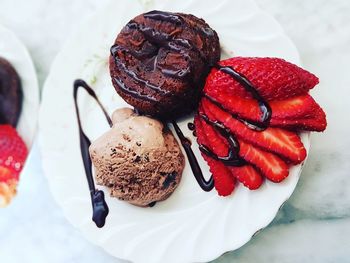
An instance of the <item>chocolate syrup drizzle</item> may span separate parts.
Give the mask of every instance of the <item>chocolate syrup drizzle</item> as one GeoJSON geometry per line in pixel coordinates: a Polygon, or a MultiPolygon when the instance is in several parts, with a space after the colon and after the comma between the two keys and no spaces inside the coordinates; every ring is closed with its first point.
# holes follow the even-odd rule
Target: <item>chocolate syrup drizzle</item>
{"type": "Polygon", "coordinates": [[[80,87],[84,88],[88,93],[88,94],[94,98],[102,110],[110,126],[112,126],[112,121],[107,112],[104,108],[93,90],[88,85],[85,81],[79,79],[74,81],[74,91],[73,91],[75,107],[78,122],[80,139],[80,143],[81,153],[87,180],[90,192],[91,200],[93,211],[92,219],[95,223],[98,228],[104,227],[106,218],[109,212],[109,209],[104,197],[104,192],[95,188],[94,180],[92,173],[92,164],[89,152],[89,147],[91,143],[89,139],[84,132],[82,128],[80,116],[78,107],[77,102],[77,92],[80,87]]]}
{"type": "Polygon", "coordinates": [[[200,117],[205,120],[208,124],[214,127],[214,129],[218,131],[222,136],[226,138],[229,144],[229,151],[227,156],[223,156],[223,157],[216,155],[212,150],[211,152],[210,148],[202,144],[199,145],[199,148],[202,152],[216,160],[221,161],[226,165],[231,166],[242,166],[246,164],[246,163],[238,154],[240,149],[239,144],[237,140],[233,134],[231,134],[230,130],[226,128],[223,124],[218,121],[212,121],[204,114],[200,114],[200,117]]]}
{"type": "Polygon", "coordinates": [[[192,123],[190,121],[187,125],[188,129],[192,131],[195,131],[195,125],[192,123]]]}
{"type": "Polygon", "coordinates": [[[197,182],[202,189],[207,192],[212,190],[214,186],[214,181],[212,175],[207,181],[204,177],[202,171],[194,154],[191,148],[191,141],[187,138],[186,138],[177,124],[173,119],[172,124],[183,147],[185,151],[191,167],[193,173],[197,182]]]}
{"type": "MultiPolygon", "coordinates": [[[[222,66],[217,63],[214,67],[223,72],[227,74],[241,84],[247,92],[249,92],[252,96],[258,103],[258,105],[262,114],[261,117],[260,122],[253,121],[244,119],[235,114],[230,114],[235,118],[243,123],[251,129],[258,131],[262,131],[266,129],[269,125],[272,114],[272,111],[270,106],[260,95],[257,90],[251,82],[243,75],[236,71],[232,67],[226,66],[222,66]]],[[[221,108],[228,111],[222,107],[222,105],[217,102],[211,97],[206,95],[206,97],[217,105],[221,108]]]]}

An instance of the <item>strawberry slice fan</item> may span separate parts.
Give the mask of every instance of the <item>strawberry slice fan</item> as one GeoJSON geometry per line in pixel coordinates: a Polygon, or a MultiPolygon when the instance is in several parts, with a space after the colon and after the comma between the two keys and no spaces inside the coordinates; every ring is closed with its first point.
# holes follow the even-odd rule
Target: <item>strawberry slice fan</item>
{"type": "Polygon", "coordinates": [[[232,193],[237,181],[252,190],[258,189],[262,185],[264,178],[276,183],[283,181],[289,175],[289,166],[298,164],[304,161],[306,157],[306,151],[297,132],[306,131],[324,131],[327,125],[325,113],[322,109],[308,93],[319,82],[317,77],[311,73],[293,64],[278,58],[262,58],[236,57],[222,61],[212,69],[206,80],[203,95],[194,122],[198,143],[203,157],[208,164],[214,180],[214,186],[220,196],[226,196],[232,193]]]}
{"type": "Polygon", "coordinates": [[[18,182],[20,173],[22,169],[28,153],[27,147],[17,132],[15,128],[9,125],[0,125],[0,207],[8,204],[16,193],[16,189],[18,182]]]}

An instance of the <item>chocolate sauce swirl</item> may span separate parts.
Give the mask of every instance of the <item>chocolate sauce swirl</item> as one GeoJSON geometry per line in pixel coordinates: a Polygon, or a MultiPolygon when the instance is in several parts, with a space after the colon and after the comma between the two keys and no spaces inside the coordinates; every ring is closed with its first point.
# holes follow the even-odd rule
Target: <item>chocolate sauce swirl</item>
{"type": "MultiPolygon", "coordinates": [[[[111,54],[114,58],[117,66],[118,66],[119,70],[123,71],[132,78],[135,82],[140,83],[153,90],[159,92],[167,94],[169,92],[164,90],[161,87],[151,83],[149,80],[146,80],[137,75],[134,71],[128,69],[126,66],[120,59],[117,55],[117,52],[121,50],[122,51],[128,51],[128,49],[120,46],[118,45],[113,45],[111,48],[111,54]]],[[[132,54],[136,57],[143,56],[147,53],[132,51],[131,54],[132,54]]],[[[143,98],[145,98],[140,95],[142,94],[135,93],[135,96],[140,96],[143,98]]],[[[120,82],[119,78],[115,80],[120,82]]],[[[130,93],[130,90],[127,91],[130,93]]],[[[147,98],[150,99],[152,98],[147,98]]]]}
{"type": "Polygon", "coordinates": [[[162,11],[154,10],[144,14],[144,17],[156,20],[164,21],[176,24],[178,26],[182,25],[183,21],[184,22],[182,18],[179,16],[173,13],[166,12],[162,11]]]}
{"type": "Polygon", "coordinates": [[[75,108],[77,116],[79,131],[80,139],[80,143],[81,153],[85,171],[88,184],[90,192],[91,200],[93,211],[92,219],[95,223],[98,228],[104,227],[106,218],[109,212],[109,209],[104,197],[104,192],[95,188],[95,186],[92,171],[92,164],[89,152],[89,147],[91,143],[89,139],[84,132],[82,128],[81,122],[80,115],[77,102],[77,94],[80,87],[85,89],[88,93],[88,94],[94,98],[102,110],[110,126],[112,126],[112,121],[107,112],[104,108],[93,90],[88,85],[85,81],[79,79],[74,81],[74,90],[73,92],[75,108]]]}
{"type": "MultiPolygon", "coordinates": [[[[258,131],[262,131],[266,129],[269,125],[272,114],[272,111],[270,106],[260,95],[257,90],[251,82],[243,75],[236,71],[230,66],[222,66],[218,64],[214,66],[214,67],[223,72],[227,74],[242,85],[246,91],[250,93],[254,99],[258,102],[259,107],[262,114],[261,117],[260,122],[255,122],[250,120],[244,119],[239,116],[233,113],[232,116],[242,122],[248,127],[258,131]]],[[[223,108],[221,104],[217,103],[212,97],[205,95],[209,99],[221,108],[227,111],[227,110],[223,108]]]]}
{"type": "Polygon", "coordinates": [[[191,141],[187,138],[186,138],[177,124],[176,121],[172,121],[172,124],[179,139],[185,151],[191,167],[193,173],[197,182],[202,189],[207,192],[212,190],[214,186],[214,181],[212,175],[207,181],[204,177],[200,167],[198,163],[198,161],[192,150],[191,145],[191,141]]]}
{"type": "Polygon", "coordinates": [[[227,156],[219,156],[214,153],[210,148],[202,144],[199,145],[199,148],[202,152],[216,160],[221,161],[226,165],[231,166],[242,166],[246,164],[246,162],[238,155],[240,149],[239,144],[234,135],[230,133],[229,129],[226,128],[223,124],[218,121],[212,121],[204,114],[200,114],[200,117],[206,121],[209,124],[214,127],[215,130],[219,132],[222,136],[226,138],[229,144],[229,151],[227,156]]]}

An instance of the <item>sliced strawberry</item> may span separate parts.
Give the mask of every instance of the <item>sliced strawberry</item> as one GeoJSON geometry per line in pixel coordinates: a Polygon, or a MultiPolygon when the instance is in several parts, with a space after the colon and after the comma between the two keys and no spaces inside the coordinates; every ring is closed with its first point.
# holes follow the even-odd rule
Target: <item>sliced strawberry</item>
{"type": "Polygon", "coordinates": [[[215,90],[211,90],[204,94],[212,98],[216,102],[220,104],[224,108],[228,111],[244,119],[255,121],[259,121],[261,118],[261,112],[259,108],[258,102],[254,99],[241,97],[228,92],[222,91],[219,89],[215,90]]]}
{"type": "MultiPolygon", "coordinates": [[[[197,135],[198,140],[200,144],[204,144],[211,148],[212,151],[219,156],[223,156],[227,155],[228,151],[228,145],[225,138],[223,137],[213,129],[213,127],[208,124],[197,115],[194,122],[196,127],[197,135]]],[[[250,165],[248,164],[241,167],[226,166],[234,177],[236,178],[248,188],[252,190],[258,189],[261,185],[263,181],[261,175],[250,165]]],[[[202,110],[200,106],[199,111],[202,114],[202,110]]]]}
{"type": "MultiPolygon", "coordinates": [[[[210,167],[210,171],[213,175],[214,183],[215,188],[220,196],[226,196],[232,193],[234,189],[235,185],[235,179],[231,173],[225,165],[219,161],[217,161],[206,155],[202,153],[203,158],[204,158],[210,167]]],[[[194,121],[196,127],[197,139],[199,144],[209,144],[203,128],[202,123],[199,117],[197,116],[194,121]]],[[[223,147],[221,150],[224,151],[226,150],[223,147]]],[[[219,150],[217,147],[216,150],[219,150]]]]}
{"type": "Polygon", "coordinates": [[[268,102],[272,110],[272,119],[294,119],[310,117],[311,119],[314,115],[314,112],[320,109],[320,107],[310,95],[306,94],[301,96],[295,97],[280,101],[274,101],[268,102]]]}
{"type": "Polygon", "coordinates": [[[197,115],[194,122],[197,132],[197,128],[198,126],[201,130],[200,134],[197,134],[197,137],[201,144],[203,144],[209,147],[213,152],[219,156],[225,156],[228,154],[229,150],[227,142],[227,140],[217,133],[213,127],[205,122],[202,118],[197,115]]]}
{"type": "Polygon", "coordinates": [[[218,161],[215,160],[204,154],[202,154],[203,158],[205,159],[208,164],[210,168],[210,172],[212,173],[214,181],[214,184],[215,188],[220,196],[226,196],[230,195],[233,191],[235,187],[235,179],[232,175],[230,171],[222,162],[218,161]]]}
{"type": "MultiPolygon", "coordinates": [[[[318,78],[311,73],[291,63],[279,58],[236,57],[235,57],[220,62],[220,66],[227,66],[231,67],[236,71],[245,76],[254,86],[262,97],[267,101],[278,100],[282,100],[288,98],[305,94],[317,84],[318,84],[318,78]]],[[[207,92],[212,89],[216,89],[220,86],[220,89],[226,89],[231,91],[238,96],[247,98],[251,98],[251,94],[246,91],[240,84],[226,73],[214,68],[207,78],[204,90],[207,92]]]]}
{"type": "MultiPolygon", "coordinates": [[[[320,107],[309,94],[299,96],[280,101],[271,101],[269,104],[272,111],[272,115],[270,124],[273,126],[284,127],[290,129],[300,129],[312,131],[323,131],[326,127],[326,117],[323,111],[320,107]]],[[[259,122],[261,118],[261,111],[256,100],[243,98],[231,94],[227,92],[219,92],[219,89],[215,91],[209,91],[206,95],[210,96],[213,99],[229,112],[245,119],[259,122]]]]}
{"type": "MultiPolygon", "coordinates": [[[[240,149],[239,156],[255,166],[265,177],[274,182],[282,181],[287,176],[289,172],[287,164],[274,154],[265,151],[239,140],[240,149]]],[[[213,127],[197,117],[196,124],[200,123],[200,128],[204,132],[200,132],[198,137],[205,133],[207,145],[213,150],[215,154],[222,156],[228,152],[228,146],[222,141],[226,140],[222,136],[215,131],[213,127]]],[[[255,189],[261,185],[262,179],[259,173],[255,171],[253,167],[244,169],[239,169],[242,167],[228,167],[234,176],[246,186],[251,189],[255,189]],[[245,171],[247,174],[243,175],[245,171]]],[[[209,117],[213,117],[209,113],[209,117]]]]}
{"type": "Polygon", "coordinates": [[[240,156],[250,163],[254,165],[265,177],[274,182],[280,182],[287,177],[289,173],[289,169],[286,163],[276,155],[269,152],[264,151],[242,141],[240,141],[240,156]]]}
{"type": "Polygon", "coordinates": [[[245,186],[251,190],[255,190],[259,188],[261,185],[263,181],[262,177],[258,171],[256,171],[256,169],[250,165],[245,165],[241,167],[228,166],[228,168],[231,172],[234,177],[245,186]]]}
{"type": "Polygon", "coordinates": [[[283,158],[286,159],[295,164],[302,162],[306,157],[306,151],[299,137],[296,133],[278,128],[274,128],[270,127],[263,131],[259,132],[249,129],[246,125],[234,118],[228,113],[222,110],[207,99],[203,98],[202,103],[206,113],[211,112],[211,119],[220,121],[222,123],[234,134],[240,139],[250,143],[255,146],[261,147],[263,149],[277,154],[283,158]]]}
{"type": "Polygon", "coordinates": [[[291,119],[271,119],[271,123],[270,124],[271,126],[280,127],[293,130],[315,131],[321,132],[325,130],[327,125],[326,117],[325,112],[321,109],[323,108],[317,108],[311,115],[313,116],[306,116],[305,118],[291,119]]]}

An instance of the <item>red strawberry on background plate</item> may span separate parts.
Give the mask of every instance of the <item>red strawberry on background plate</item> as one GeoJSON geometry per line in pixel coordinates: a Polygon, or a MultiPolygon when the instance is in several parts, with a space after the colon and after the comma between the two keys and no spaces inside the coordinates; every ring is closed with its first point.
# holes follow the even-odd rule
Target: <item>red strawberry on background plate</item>
{"type": "Polygon", "coordinates": [[[13,127],[9,125],[0,125],[0,206],[6,205],[16,193],[16,188],[19,178],[20,173],[22,169],[28,153],[26,145],[13,127]]]}

